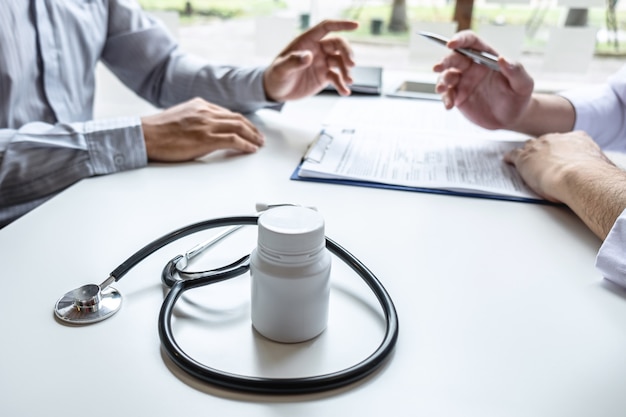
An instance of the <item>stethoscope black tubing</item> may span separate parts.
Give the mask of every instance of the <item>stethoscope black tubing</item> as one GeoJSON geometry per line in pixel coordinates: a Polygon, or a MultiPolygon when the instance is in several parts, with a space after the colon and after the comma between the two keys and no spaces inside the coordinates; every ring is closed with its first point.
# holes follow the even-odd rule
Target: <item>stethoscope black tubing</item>
{"type": "MultiPolygon", "coordinates": [[[[163,349],[172,361],[184,371],[200,380],[216,386],[236,391],[259,394],[286,395],[314,393],[339,388],[355,382],[369,375],[380,367],[393,350],[397,341],[399,330],[398,316],[392,300],[384,287],[370,270],[352,254],[331,239],[326,238],[326,247],[334,254],[353,269],[366,283],[375,294],[383,310],[386,321],[386,329],[382,342],[372,354],[362,361],[344,370],[317,376],[298,378],[265,378],[233,374],[212,368],[200,363],[189,356],[179,347],[174,338],[171,322],[175,303],[185,291],[239,276],[249,270],[249,256],[244,257],[230,265],[212,271],[205,277],[181,280],[174,280],[165,276],[172,274],[174,262],[170,261],[164,270],[163,281],[168,285],[173,284],[163,303],[158,320],[158,329],[163,349]]],[[[217,227],[239,225],[256,225],[259,218],[255,216],[242,216],[220,218],[199,222],[179,229],[165,235],[142,248],[114,270],[111,274],[118,280],[137,264],[155,251],[172,242],[183,237],[203,230],[217,227]]]]}
{"type": "Polygon", "coordinates": [[[257,224],[258,217],[254,216],[241,216],[237,217],[229,217],[212,219],[192,224],[173,231],[151,242],[132,255],[115,269],[110,275],[115,278],[116,283],[120,279],[135,266],[157,250],[177,240],[194,233],[208,229],[225,226],[238,225],[240,224],[253,225],[257,224]]]}

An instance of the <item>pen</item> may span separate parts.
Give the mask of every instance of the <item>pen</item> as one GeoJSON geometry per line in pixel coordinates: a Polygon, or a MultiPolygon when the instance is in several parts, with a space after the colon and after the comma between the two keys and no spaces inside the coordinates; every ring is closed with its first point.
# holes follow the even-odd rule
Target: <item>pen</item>
{"type": "MultiPolygon", "coordinates": [[[[456,48],[454,51],[470,58],[475,62],[486,66],[495,71],[500,71],[497,62],[497,56],[487,52],[479,51],[467,48],[456,48]]],[[[448,42],[448,39],[442,36],[430,32],[420,31],[418,34],[441,45],[446,46],[448,42]]]]}

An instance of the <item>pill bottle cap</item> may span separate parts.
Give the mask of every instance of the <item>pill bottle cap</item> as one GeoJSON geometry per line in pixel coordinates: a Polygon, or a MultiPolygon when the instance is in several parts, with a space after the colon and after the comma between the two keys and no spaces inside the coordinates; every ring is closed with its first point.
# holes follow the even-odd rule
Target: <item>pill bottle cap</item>
{"type": "Polygon", "coordinates": [[[302,255],[316,252],[325,246],[324,219],[319,213],[309,208],[297,206],[282,206],[269,209],[260,215],[258,222],[258,244],[262,249],[286,255],[302,255]]]}

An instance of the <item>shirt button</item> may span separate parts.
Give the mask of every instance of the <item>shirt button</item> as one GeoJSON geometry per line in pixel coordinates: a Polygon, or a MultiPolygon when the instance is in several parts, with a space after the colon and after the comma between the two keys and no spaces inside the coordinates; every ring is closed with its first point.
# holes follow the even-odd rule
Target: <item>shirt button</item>
{"type": "Polygon", "coordinates": [[[124,165],[125,159],[123,155],[121,154],[116,154],[114,157],[114,164],[119,167],[120,166],[124,165]]]}

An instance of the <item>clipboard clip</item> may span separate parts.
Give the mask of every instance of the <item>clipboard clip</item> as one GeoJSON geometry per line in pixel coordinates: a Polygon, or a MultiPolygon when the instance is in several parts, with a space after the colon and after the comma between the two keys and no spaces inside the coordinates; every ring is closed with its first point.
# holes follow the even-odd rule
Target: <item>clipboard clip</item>
{"type": "Polygon", "coordinates": [[[321,163],[325,155],[333,140],[333,136],[329,134],[323,129],[318,138],[310,144],[305,154],[302,159],[304,161],[317,163],[321,163]]]}

